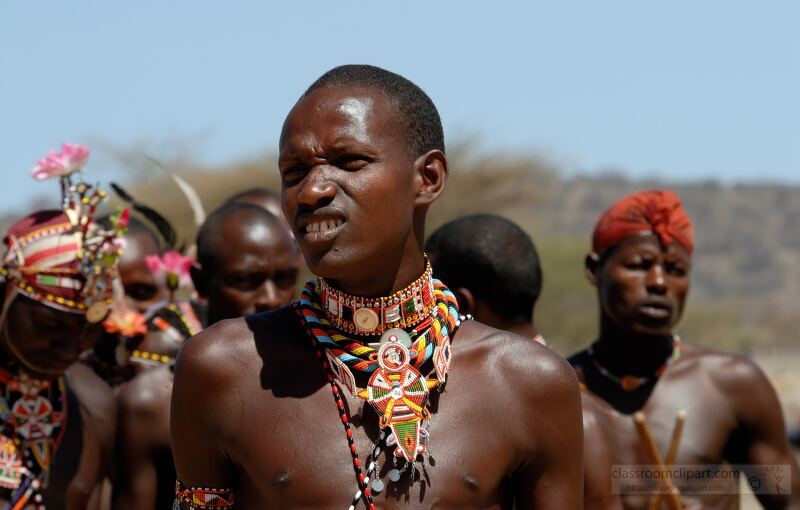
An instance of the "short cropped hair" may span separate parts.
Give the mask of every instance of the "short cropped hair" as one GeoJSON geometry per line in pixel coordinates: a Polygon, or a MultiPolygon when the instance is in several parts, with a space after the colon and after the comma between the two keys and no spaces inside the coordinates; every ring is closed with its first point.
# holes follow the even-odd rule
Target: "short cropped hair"
{"type": "Polygon", "coordinates": [[[206,268],[212,268],[216,262],[219,248],[217,239],[218,235],[225,227],[225,222],[231,218],[236,218],[239,222],[250,225],[256,222],[262,222],[268,225],[279,225],[284,229],[283,222],[268,211],[259,206],[248,203],[234,202],[228,202],[218,208],[209,215],[199,229],[196,240],[197,250],[197,259],[200,265],[206,268]]]}
{"type": "Polygon", "coordinates": [[[227,199],[226,198],[225,204],[232,203],[238,203],[244,201],[248,198],[265,199],[274,199],[280,202],[281,197],[279,191],[269,188],[257,187],[253,187],[238,192],[227,199]]]}
{"type": "Polygon", "coordinates": [[[542,274],[537,251],[530,237],[519,227],[509,220],[495,215],[480,214],[460,218],[444,225],[432,234],[426,244],[426,250],[431,256],[434,266],[434,275],[452,289],[462,287],[470,290],[476,298],[485,301],[495,314],[507,320],[523,318],[532,322],[534,306],[541,292],[542,284],[542,274]]]}
{"type": "Polygon", "coordinates": [[[380,90],[398,111],[401,126],[406,136],[409,155],[414,159],[431,150],[445,151],[443,128],[438,111],[429,96],[419,87],[406,78],[381,68],[369,65],[344,65],[332,69],[321,76],[305,91],[304,96],[319,88],[327,87],[368,88],[380,90]]]}

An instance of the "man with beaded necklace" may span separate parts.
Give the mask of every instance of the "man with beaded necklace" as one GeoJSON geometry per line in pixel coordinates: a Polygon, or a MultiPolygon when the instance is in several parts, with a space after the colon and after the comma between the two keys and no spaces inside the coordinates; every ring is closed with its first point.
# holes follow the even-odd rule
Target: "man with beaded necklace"
{"type": "Polygon", "coordinates": [[[94,222],[94,212],[105,193],[73,178],[88,156],[88,148],[66,143],[60,152],[51,152],[34,171],[36,178],[60,177],[63,194],[63,210],[38,211],[20,220],[10,227],[4,238],[7,249],[0,270],[0,417],[0,501],[13,510],[44,510],[98,508],[100,494],[99,487],[109,464],[114,432],[115,404],[110,388],[86,366],[75,363],[83,352],[92,347],[104,332],[102,324],[111,305],[121,238],[127,223],[127,213],[118,214],[108,229],[94,222]]]}
{"type": "MultiPolygon", "coordinates": [[[[610,461],[607,452],[586,461],[587,467],[606,460],[606,464],[652,466],[664,462],[678,466],[737,464],[750,465],[745,474],[763,478],[763,490],[757,495],[764,508],[800,508],[800,474],[788,446],[779,402],[770,383],[757,366],[745,358],[682,342],[672,331],[681,317],[688,290],[694,238],[693,225],[678,196],[667,190],[649,190],[627,196],[608,208],[599,219],[593,233],[592,251],[586,258],[586,276],[597,289],[600,311],[600,331],[598,341],[570,358],[587,392],[594,394],[600,412],[594,412],[603,424],[586,430],[586,445],[611,440],[610,461]],[[775,488],[769,474],[761,473],[759,465],[781,467],[783,494],[775,488]],[[678,421],[683,432],[671,441],[678,421]],[[640,410],[638,429],[633,414],[640,410]],[[675,450],[674,460],[668,463],[669,452],[675,450]],[[654,444],[660,458],[649,448],[654,444]]],[[[629,494],[623,490],[611,495],[612,483],[592,484],[593,492],[586,502],[589,508],[654,508],[656,496],[633,489],[629,494]]],[[[679,499],[686,508],[739,508],[738,484],[719,492],[686,493],[679,499]]]]}
{"type": "Polygon", "coordinates": [[[283,208],[310,269],[320,278],[309,283],[296,305],[242,319],[222,321],[187,342],[178,359],[172,403],[172,439],[178,477],[176,508],[349,508],[581,508],[581,433],[580,396],[575,378],[565,361],[536,342],[459,317],[453,294],[432,277],[422,250],[426,210],[443,191],[448,172],[439,114],[427,95],[405,78],[370,65],[336,67],[317,80],[300,98],[284,122],[280,145],[283,208]]]}

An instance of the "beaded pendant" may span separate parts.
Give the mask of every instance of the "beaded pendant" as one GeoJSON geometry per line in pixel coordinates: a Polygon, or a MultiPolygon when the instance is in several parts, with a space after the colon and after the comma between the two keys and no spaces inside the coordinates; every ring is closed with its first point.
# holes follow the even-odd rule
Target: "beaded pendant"
{"type": "Polygon", "coordinates": [[[413,462],[419,454],[424,454],[427,443],[428,432],[421,426],[421,421],[430,417],[427,407],[429,392],[428,384],[424,376],[408,363],[411,355],[401,339],[407,339],[407,344],[411,343],[410,337],[403,330],[393,329],[383,335],[378,353],[379,368],[372,374],[367,385],[367,400],[379,415],[379,425],[382,429],[389,428],[391,432],[387,439],[387,445],[396,447],[394,451],[395,457],[403,458],[408,462],[413,462]]]}

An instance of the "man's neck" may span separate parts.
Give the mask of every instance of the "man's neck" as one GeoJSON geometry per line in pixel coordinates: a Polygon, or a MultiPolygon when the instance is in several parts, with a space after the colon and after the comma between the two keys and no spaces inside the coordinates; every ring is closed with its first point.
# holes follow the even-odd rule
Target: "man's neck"
{"type": "Polygon", "coordinates": [[[390,295],[405,288],[419,278],[425,270],[426,260],[421,251],[413,256],[404,258],[396,267],[392,268],[387,264],[386,269],[378,274],[367,275],[361,274],[354,278],[342,279],[325,278],[327,282],[337,289],[345,293],[361,297],[376,298],[390,295]]]}
{"type": "Polygon", "coordinates": [[[653,374],[672,354],[674,346],[674,335],[670,333],[660,335],[639,333],[618,326],[607,319],[601,321],[601,330],[599,338],[593,346],[593,354],[594,360],[611,372],[619,376],[627,375],[648,376],[653,374]]]}

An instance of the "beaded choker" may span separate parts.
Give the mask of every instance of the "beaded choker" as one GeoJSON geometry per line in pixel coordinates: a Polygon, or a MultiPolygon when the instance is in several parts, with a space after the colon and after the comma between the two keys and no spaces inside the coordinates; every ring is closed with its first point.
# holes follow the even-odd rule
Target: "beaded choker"
{"type": "Polygon", "coordinates": [[[595,358],[593,346],[589,346],[588,354],[599,373],[605,377],[618,385],[625,391],[630,392],[636,390],[645,384],[661,376],[667,368],[670,365],[680,357],[681,349],[681,339],[676,335],[673,336],[673,351],[663,364],[650,376],[645,377],[641,377],[630,375],[620,377],[612,373],[598,362],[595,358]]]}
{"type": "Polygon", "coordinates": [[[380,335],[393,328],[407,329],[413,327],[429,316],[435,305],[431,263],[426,259],[426,268],[423,275],[404,289],[387,297],[375,298],[366,298],[350,295],[333,288],[324,278],[318,278],[318,287],[320,291],[321,307],[328,322],[339,331],[363,336],[380,335]]]}
{"type": "MultiPolygon", "coordinates": [[[[386,330],[381,337],[379,346],[365,345],[347,337],[333,327],[323,312],[321,290],[313,281],[306,284],[296,309],[317,350],[317,355],[325,369],[348,441],[352,456],[358,487],[351,510],[363,499],[368,509],[375,509],[372,494],[382,492],[386,486],[377,475],[380,471],[378,463],[382,443],[393,450],[395,468],[389,471],[389,479],[393,482],[399,481],[402,473],[411,466],[413,483],[414,464],[418,457],[429,455],[429,435],[423,423],[431,417],[428,409],[430,389],[442,387],[446,380],[452,354],[449,340],[461,322],[455,298],[443,283],[430,279],[434,304],[427,316],[421,318],[410,332],[397,328],[386,330]],[[367,401],[379,416],[380,435],[362,468],[350,426],[340,387],[367,401]],[[352,370],[370,375],[365,389],[359,391],[352,370]],[[436,378],[428,380],[423,373],[423,367],[431,360],[436,378]]],[[[430,267],[416,283],[425,281],[430,272],[430,267]]]]}

